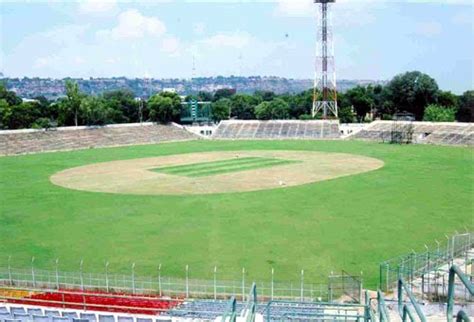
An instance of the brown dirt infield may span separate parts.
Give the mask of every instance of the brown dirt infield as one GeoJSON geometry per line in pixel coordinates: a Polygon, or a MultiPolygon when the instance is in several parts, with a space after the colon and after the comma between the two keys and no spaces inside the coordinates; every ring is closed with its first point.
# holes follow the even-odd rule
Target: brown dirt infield
{"type": "Polygon", "coordinates": [[[66,188],[85,191],[143,195],[188,195],[241,192],[289,187],[371,171],[382,167],[384,163],[377,159],[352,154],[300,151],[266,150],[247,150],[245,151],[208,152],[183,154],[99,163],[67,169],[53,175],[50,179],[52,183],[66,188]],[[231,159],[239,157],[253,157],[276,158],[299,161],[298,163],[287,164],[236,172],[218,174],[202,177],[188,177],[161,173],[150,170],[160,167],[191,164],[231,159]]]}

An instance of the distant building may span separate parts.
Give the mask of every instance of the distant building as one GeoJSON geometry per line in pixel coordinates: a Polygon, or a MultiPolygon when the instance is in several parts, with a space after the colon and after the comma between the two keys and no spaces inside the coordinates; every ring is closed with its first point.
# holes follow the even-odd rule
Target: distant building
{"type": "Polygon", "coordinates": [[[39,103],[39,100],[35,99],[26,98],[22,98],[22,102],[25,103],[30,102],[39,103]]]}

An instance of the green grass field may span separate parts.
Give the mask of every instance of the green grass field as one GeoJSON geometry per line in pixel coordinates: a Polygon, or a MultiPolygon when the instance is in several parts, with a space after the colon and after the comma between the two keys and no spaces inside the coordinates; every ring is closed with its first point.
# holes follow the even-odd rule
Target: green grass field
{"type": "MultiPolygon", "coordinates": [[[[30,267],[31,257],[35,256],[35,267],[53,268],[54,259],[60,258],[60,270],[78,270],[80,260],[84,258],[84,271],[103,272],[105,260],[110,262],[109,271],[126,272],[135,261],[137,274],[155,275],[157,265],[162,262],[162,275],[184,277],[184,265],[189,265],[191,278],[211,278],[214,265],[218,266],[219,278],[238,279],[244,266],[250,279],[269,280],[272,266],[277,280],[297,280],[301,269],[305,269],[305,281],[320,281],[332,271],[345,270],[356,273],[363,271],[366,285],[375,285],[378,278],[378,262],[414,250],[423,250],[425,244],[435,246],[434,241],[454,232],[473,227],[474,166],[472,149],[464,148],[411,145],[407,146],[345,141],[194,141],[190,142],[62,152],[0,158],[0,265],[5,266],[10,254],[13,266],[30,267]],[[319,151],[351,153],[377,158],[385,162],[385,166],[376,171],[288,188],[253,192],[190,196],[144,196],[86,192],[67,189],[51,184],[48,177],[61,170],[97,162],[206,151],[247,150],[270,149],[319,151]]],[[[229,168],[215,163],[212,167],[180,169],[185,175],[224,170],[229,168]]]]}

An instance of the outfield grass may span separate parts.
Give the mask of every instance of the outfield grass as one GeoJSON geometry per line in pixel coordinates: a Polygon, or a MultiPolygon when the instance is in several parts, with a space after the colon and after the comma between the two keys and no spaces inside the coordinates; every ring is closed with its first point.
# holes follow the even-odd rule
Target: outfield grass
{"type": "Polygon", "coordinates": [[[239,278],[243,266],[248,273],[248,279],[269,280],[272,266],[277,280],[297,280],[301,269],[305,269],[305,281],[320,280],[332,271],[364,272],[364,278],[368,285],[375,285],[378,277],[378,263],[385,259],[414,250],[423,250],[425,244],[435,246],[434,240],[443,238],[447,234],[473,227],[474,166],[472,149],[415,145],[403,146],[374,143],[341,141],[195,141],[191,142],[63,152],[0,158],[0,265],[6,265],[7,257],[12,254],[12,265],[29,267],[33,255],[36,267],[53,268],[54,258],[59,258],[61,270],[78,270],[80,260],[84,258],[84,271],[103,271],[105,260],[110,262],[109,271],[126,272],[135,261],[137,274],[156,274],[156,266],[162,262],[162,275],[184,276],[184,266],[189,264],[191,277],[211,278],[213,267],[217,264],[219,278],[239,278]],[[249,150],[253,149],[302,150],[351,153],[377,158],[385,162],[385,166],[376,171],[289,188],[253,192],[196,196],[154,196],[124,195],[70,190],[51,184],[48,177],[64,169],[98,162],[204,151],[249,150]]]}

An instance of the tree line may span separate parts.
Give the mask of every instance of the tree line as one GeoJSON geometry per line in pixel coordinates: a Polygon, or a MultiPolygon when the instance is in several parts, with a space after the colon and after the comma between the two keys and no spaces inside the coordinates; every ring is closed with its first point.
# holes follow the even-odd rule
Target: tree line
{"type": "MultiPolygon", "coordinates": [[[[33,100],[24,101],[13,92],[7,90],[5,84],[0,84],[0,129],[47,128],[59,126],[100,125],[119,123],[132,123],[147,121],[166,123],[171,121],[179,122],[182,108],[182,100],[178,94],[169,92],[157,93],[146,100],[137,99],[131,91],[125,89],[106,92],[98,96],[88,95],[81,92],[77,83],[68,80],[65,85],[66,96],[55,101],[49,101],[41,95],[33,100]]],[[[358,86],[338,95],[339,117],[341,123],[364,122],[376,119],[391,120],[396,113],[410,113],[417,120],[445,122],[451,121],[470,122],[474,121],[474,91],[470,90],[458,96],[448,91],[440,90],[435,80],[428,75],[415,71],[395,76],[387,85],[365,86],[358,86]]],[[[228,118],[269,120],[274,119],[313,119],[311,113],[313,98],[313,89],[295,94],[277,94],[267,91],[257,91],[252,95],[236,93],[233,89],[220,89],[213,93],[203,92],[187,96],[185,102],[193,99],[210,102],[213,121],[217,122],[228,118]]],[[[314,118],[321,118],[320,114],[314,118]]]]}

